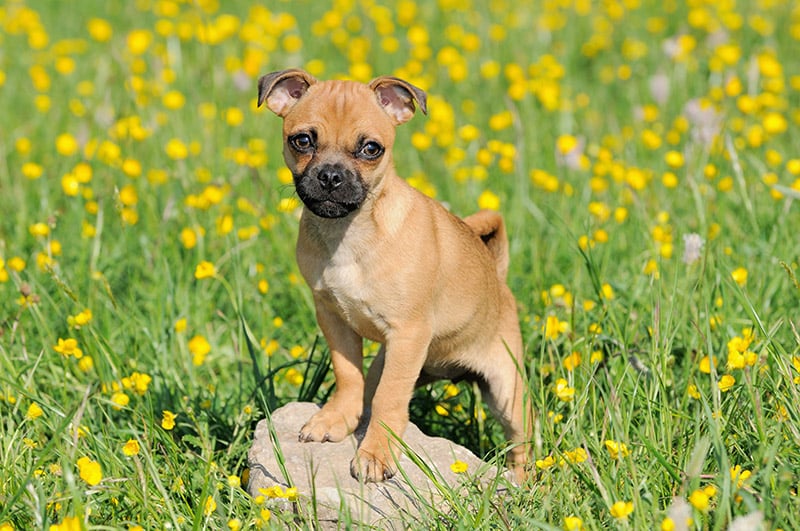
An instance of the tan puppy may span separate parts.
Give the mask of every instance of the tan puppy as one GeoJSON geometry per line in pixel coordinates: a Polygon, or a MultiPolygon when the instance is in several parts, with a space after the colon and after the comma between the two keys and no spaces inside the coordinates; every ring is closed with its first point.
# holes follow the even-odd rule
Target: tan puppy
{"type": "Polygon", "coordinates": [[[336,388],[329,402],[304,425],[299,436],[302,441],[340,441],[353,432],[363,415],[371,419],[350,468],[352,476],[375,482],[389,478],[395,473],[396,445],[386,428],[401,437],[408,423],[408,408],[414,387],[441,378],[477,380],[487,403],[513,443],[508,462],[521,480],[528,460],[529,425],[525,407],[522,350],[515,300],[505,282],[508,260],[507,240],[501,216],[485,210],[462,221],[444,209],[441,205],[414,189],[395,173],[392,154],[396,126],[412,118],[416,104],[426,113],[426,95],[422,90],[398,78],[378,77],[368,85],[351,81],[318,81],[309,74],[295,69],[268,74],[260,78],[258,100],[283,118],[284,156],[304,205],[295,255],[302,274],[313,291],[317,319],[331,352],[336,388]],[[363,337],[383,344],[365,379],[363,371],[363,337]]]}

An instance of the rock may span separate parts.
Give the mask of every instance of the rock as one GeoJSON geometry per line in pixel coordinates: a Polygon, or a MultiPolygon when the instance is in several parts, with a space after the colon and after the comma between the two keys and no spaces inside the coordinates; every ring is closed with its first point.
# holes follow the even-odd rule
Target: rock
{"type": "MultiPolygon", "coordinates": [[[[332,528],[361,524],[377,526],[383,529],[406,529],[408,522],[425,514],[426,506],[444,510],[441,492],[427,474],[405,453],[399,460],[399,471],[393,478],[380,484],[361,483],[350,476],[350,464],[363,431],[350,436],[340,443],[302,443],[297,440],[300,428],[320,407],[311,403],[291,403],[272,412],[271,421],[277,444],[272,441],[269,418],[258,422],[253,445],[248,455],[249,467],[248,491],[254,496],[263,495],[265,489],[278,486],[284,489],[297,487],[298,502],[282,501],[283,508],[300,512],[323,527],[332,528]],[[277,460],[282,455],[283,468],[277,460]]],[[[428,437],[410,423],[402,440],[433,471],[435,481],[448,484],[448,492],[466,493],[466,485],[477,480],[485,484],[497,477],[498,469],[482,461],[467,449],[443,438],[428,437]],[[466,462],[468,473],[456,474],[450,468],[455,461],[466,462]]],[[[507,481],[500,481],[499,485],[507,485],[507,481]]]]}

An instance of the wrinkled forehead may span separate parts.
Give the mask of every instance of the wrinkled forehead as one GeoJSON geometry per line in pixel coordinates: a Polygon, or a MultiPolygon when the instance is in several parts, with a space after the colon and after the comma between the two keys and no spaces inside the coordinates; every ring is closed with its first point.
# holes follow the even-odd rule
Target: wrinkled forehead
{"type": "Polygon", "coordinates": [[[351,141],[354,136],[365,136],[388,143],[394,139],[395,129],[390,117],[379,104],[375,93],[367,86],[359,82],[333,80],[321,82],[311,86],[306,93],[288,113],[284,121],[284,131],[289,134],[303,130],[314,129],[321,141],[340,143],[351,141]]]}

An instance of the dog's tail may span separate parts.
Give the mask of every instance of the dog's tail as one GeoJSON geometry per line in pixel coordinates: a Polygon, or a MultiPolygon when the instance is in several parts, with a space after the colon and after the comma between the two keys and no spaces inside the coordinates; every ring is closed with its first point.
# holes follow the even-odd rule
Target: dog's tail
{"type": "Polygon", "coordinates": [[[480,237],[491,253],[494,258],[498,277],[501,281],[505,282],[509,264],[509,256],[508,241],[503,218],[496,212],[489,210],[482,210],[474,214],[464,218],[464,222],[480,237]]]}

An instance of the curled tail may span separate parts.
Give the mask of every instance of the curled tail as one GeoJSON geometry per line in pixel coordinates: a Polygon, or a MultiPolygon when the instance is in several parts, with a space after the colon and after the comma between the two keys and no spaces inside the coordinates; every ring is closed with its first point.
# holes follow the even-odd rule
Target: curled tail
{"type": "Polygon", "coordinates": [[[509,264],[509,258],[508,241],[504,223],[501,215],[496,212],[488,210],[482,210],[467,217],[463,220],[481,239],[488,249],[494,258],[498,277],[501,281],[505,282],[509,264]]]}

